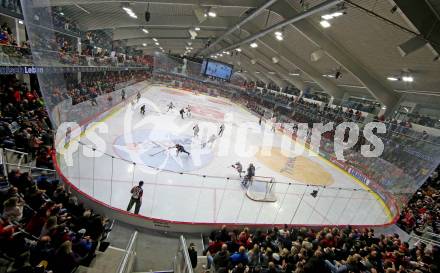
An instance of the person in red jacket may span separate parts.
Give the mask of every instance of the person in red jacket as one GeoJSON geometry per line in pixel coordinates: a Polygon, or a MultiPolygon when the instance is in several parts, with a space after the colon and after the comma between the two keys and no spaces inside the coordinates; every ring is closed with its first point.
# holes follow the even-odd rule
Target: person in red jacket
{"type": "Polygon", "coordinates": [[[17,103],[21,102],[21,94],[19,90],[15,90],[14,93],[14,97],[16,103],[17,101],[17,103]]]}

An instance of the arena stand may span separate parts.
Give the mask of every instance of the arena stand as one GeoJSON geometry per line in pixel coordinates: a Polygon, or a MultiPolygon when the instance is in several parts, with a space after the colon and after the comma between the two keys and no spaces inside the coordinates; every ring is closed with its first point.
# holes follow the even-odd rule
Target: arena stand
{"type": "Polygon", "coordinates": [[[382,235],[377,235],[374,230],[369,228],[357,229],[349,226],[345,228],[323,228],[319,230],[315,230],[305,227],[301,228],[277,227],[266,230],[251,231],[247,228],[230,230],[224,225],[221,230],[212,232],[210,236],[210,242],[205,250],[211,267],[210,272],[226,272],[230,270],[237,273],[242,272],[258,272],[311,273],[318,272],[322,273],[349,272],[384,272],[388,273],[397,272],[401,273],[408,272],[437,272],[439,265],[439,246],[427,247],[422,243],[412,248],[396,234],[382,235]]]}
{"type": "MultiPolygon", "coordinates": [[[[122,66],[143,68],[138,70],[107,72],[96,71],[83,73],[80,85],[73,75],[62,74],[58,77],[41,75],[44,101],[38,91],[31,91],[13,80],[2,88],[2,94],[8,103],[2,106],[2,142],[10,148],[20,150],[36,157],[38,166],[51,169],[50,147],[53,142],[50,122],[43,106],[45,102],[53,125],[57,126],[63,121],[83,121],[110,109],[121,102],[121,90],[125,88],[129,97],[140,91],[132,85],[148,79],[154,62],[153,81],[228,99],[237,99],[252,111],[267,118],[275,116],[280,124],[278,129],[296,138],[295,123],[304,122],[353,121],[361,124],[366,121],[360,111],[325,105],[326,98],[308,95],[303,99],[292,89],[293,97],[264,90],[259,93],[248,85],[248,90],[211,79],[200,78],[198,64],[188,63],[182,68],[182,60],[174,58],[154,58],[147,56],[129,57],[125,54],[110,55],[110,51],[93,52],[90,40],[99,40],[98,34],[85,33],[83,39],[85,46],[80,54],[74,43],[61,34],[41,36],[41,40],[31,39],[35,48],[32,62],[27,42],[19,47],[8,34],[3,31],[3,64],[21,64],[118,67],[122,66]],[[284,127],[282,123],[291,123],[291,128],[284,127]],[[18,131],[7,130],[18,126],[18,131]],[[322,101],[316,103],[306,98],[322,101]]],[[[266,231],[232,230],[223,229],[212,234],[208,250],[213,259],[214,272],[224,272],[229,269],[237,273],[247,270],[254,272],[410,272],[435,272],[438,268],[438,246],[427,248],[421,243],[412,249],[395,235],[382,235],[377,238],[372,229],[340,228],[335,227],[318,229],[285,227],[270,229],[266,231]],[[232,257],[225,253],[217,255],[224,242],[232,257]]],[[[3,209],[1,227],[2,252],[13,270],[37,266],[43,260],[48,261],[48,267],[63,273],[62,263],[72,265],[89,261],[101,236],[89,230],[105,230],[103,218],[85,209],[55,180],[50,180],[40,177],[34,182],[28,174],[15,171],[8,176],[11,186],[2,198],[3,209]],[[90,235],[90,242],[82,236],[90,235]],[[30,256],[30,266],[25,262],[30,256]]],[[[390,132],[383,140],[393,144],[380,159],[365,162],[356,149],[349,152],[350,165],[335,160],[332,142],[335,132],[330,132],[323,137],[321,155],[358,177],[380,194],[389,207],[394,207],[393,216],[400,215],[395,203],[403,208],[401,214],[409,219],[408,223],[401,221],[407,232],[421,227],[413,222],[432,224],[438,215],[438,208],[432,203],[439,195],[430,188],[422,188],[423,202],[417,193],[407,208],[403,207],[427,176],[430,169],[435,168],[433,154],[438,152],[431,143],[439,140],[429,135],[411,130],[409,125],[390,120],[385,121],[390,132]],[[383,175],[386,171],[395,174],[395,178],[384,180],[383,175]],[[426,155],[415,154],[414,147],[420,148],[426,155]],[[408,148],[401,151],[396,150],[401,144],[408,148]],[[430,207],[429,212],[424,211],[425,207],[430,207]]],[[[57,14],[55,27],[80,34],[74,23],[57,14]]],[[[255,83],[262,88],[278,89],[274,84],[255,83]]]]}
{"type": "Polygon", "coordinates": [[[63,31],[59,32],[50,32],[40,31],[40,35],[35,37],[30,41],[22,41],[19,45],[17,42],[8,23],[4,22],[0,19],[0,64],[9,65],[36,65],[45,66],[56,65],[93,66],[106,66],[145,67],[152,66],[153,60],[151,56],[134,53],[132,54],[123,53],[120,47],[113,47],[108,44],[106,34],[98,31],[78,34],[74,36],[63,31]],[[35,48],[32,52],[30,48],[35,48]],[[80,43],[77,42],[80,38],[80,43]]]}
{"type": "Polygon", "coordinates": [[[440,201],[440,180],[438,175],[439,167],[427,180],[411,199],[406,207],[402,210],[398,225],[404,230],[409,233],[413,232],[420,236],[427,235],[434,239],[438,239],[440,234],[440,201]]]}
{"type": "Polygon", "coordinates": [[[0,229],[0,267],[3,272],[43,272],[50,269],[56,272],[70,272],[80,264],[85,265],[89,264],[93,258],[100,241],[104,239],[108,230],[108,219],[86,208],[64,188],[53,172],[53,165],[51,161],[51,152],[53,143],[52,134],[52,126],[49,119],[39,90],[32,90],[13,76],[1,76],[2,84],[0,88],[1,104],[0,108],[1,130],[0,138],[2,150],[1,172],[0,181],[1,185],[0,204],[1,208],[0,229]],[[33,162],[34,167],[21,161],[13,163],[7,159],[14,159],[14,155],[27,155],[26,161],[33,162]]]}
{"type": "MultiPolygon", "coordinates": [[[[212,242],[207,246],[207,255],[213,257],[213,271],[220,272],[230,269],[238,273],[247,270],[254,272],[410,272],[417,270],[424,272],[435,272],[438,268],[438,246],[426,247],[422,242],[412,249],[396,235],[383,235],[376,237],[372,229],[341,228],[326,228],[318,229],[285,227],[252,232],[247,229],[230,231],[224,229],[211,235],[212,242]],[[224,242],[229,253],[220,250],[224,242]]],[[[35,182],[26,174],[15,171],[9,174],[9,180],[12,186],[16,185],[20,198],[14,197],[16,191],[15,187],[10,188],[4,197],[2,223],[2,246],[14,245],[12,253],[5,250],[5,259],[9,261],[10,267],[27,268],[38,266],[42,260],[48,261],[48,268],[57,268],[59,272],[60,261],[74,265],[88,262],[102,234],[88,234],[91,225],[102,231],[105,226],[100,215],[89,216],[89,210],[84,209],[76,202],[74,197],[54,180],[47,181],[40,177],[35,182]],[[38,237],[47,226],[51,226],[52,234],[38,237]],[[83,238],[83,227],[92,241],[83,238]],[[81,220],[91,217],[91,223],[85,225],[81,220]],[[28,246],[23,242],[33,242],[34,246],[28,246]],[[17,236],[14,230],[20,230],[17,236]]],[[[267,111],[278,114],[280,119],[291,122],[312,122],[314,118],[323,113],[318,106],[300,100],[296,101],[283,96],[272,97],[268,92],[262,96],[264,100],[257,100],[242,88],[214,82],[202,82],[171,73],[161,72],[153,74],[153,81],[171,84],[179,88],[194,90],[214,96],[238,99],[251,110],[265,116],[267,111]],[[288,117],[277,111],[275,105],[280,104],[295,108],[295,114],[288,117]]],[[[131,84],[147,79],[144,71],[126,73],[86,74],[83,78],[85,86],[74,85],[74,79],[65,83],[68,88],[62,92],[54,90],[48,101],[56,105],[70,100],[72,108],[84,104],[90,107],[99,82],[108,82],[110,86],[101,90],[98,97],[107,98],[105,93],[119,91],[115,84],[127,82],[131,84]],[[78,91],[84,87],[83,92],[78,91]]],[[[17,114],[17,109],[29,109],[44,116],[43,120],[47,120],[47,115],[43,110],[39,93],[28,92],[21,83],[11,80],[10,87],[5,86],[3,96],[10,101],[2,112],[14,117],[19,117],[24,114],[17,114]],[[31,107],[26,105],[28,100],[34,102],[31,107]],[[26,101],[21,102],[21,95],[26,96],[26,101]]],[[[325,118],[340,121],[361,121],[355,113],[345,112],[337,109],[329,112],[331,116],[325,118]]],[[[30,142],[24,146],[19,140],[10,147],[32,153],[34,147],[28,147],[30,142]]],[[[388,141],[410,141],[396,129],[388,141]]],[[[22,127],[29,126],[26,119],[8,120],[7,128],[15,121],[22,127]]],[[[376,177],[373,170],[359,163],[358,168],[364,168],[375,179],[380,179],[380,174],[376,177]]],[[[323,146],[328,154],[332,154],[332,146],[324,139],[323,146]]],[[[104,99],[98,111],[109,109],[115,104],[106,104],[104,99]]],[[[36,138],[43,138],[44,130],[37,130],[36,138]]],[[[356,161],[357,153],[350,154],[353,165],[356,161]]],[[[395,168],[395,164],[390,164],[386,168],[395,168]]],[[[415,171],[411,176],[423,175],[415,171]]],[[[44,167],[50,167],[50,162],[45,162],[44,167]]],[[[77,120],[85,116],[80,116],[71,118],[77,120]]],[[[327,137],[331,140],[333,136],[330,132],[327,137]]],[[[27,116],[35,123],[37,119],[27,116]]],[[[130,94],[135,94],[135,89],[130,94]]]]}

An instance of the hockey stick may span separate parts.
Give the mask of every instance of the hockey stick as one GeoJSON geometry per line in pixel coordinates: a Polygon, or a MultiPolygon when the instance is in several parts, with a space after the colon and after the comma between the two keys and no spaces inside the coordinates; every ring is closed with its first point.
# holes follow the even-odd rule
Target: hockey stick
{"type": "MultiPolygon", "coordinates": [[[[233,168],[238,172],[238,171],[234,165],[229,165],[226,167],[232,167],[233,168]]],[[[238,173],[245,173],[247,172],[243,170],[242,170],[242,171],[238,173]]]]}
{"type": "Polygon", "coordinates": [[[158,154],[165,152],[165,151],[170,149],[174,147],[170,147],[166,149],[164,149],[162,150],[153,154],[148,155],[151,156],[156,156],[158,154]]]}
{"type": "MultiPolygon", "coordinates": [[[[174,147],[169,147],[167,148],[166,148],[160,151],[153,154],[149,154],[149,156],[154,156],[163,152],[165,152],[165,151],[170,149],[174,147]]],[[[164,147],[164,145],[161,145],[161,144],[154,141],[152,141],[153,144],[160,147],[164,147]]]]}

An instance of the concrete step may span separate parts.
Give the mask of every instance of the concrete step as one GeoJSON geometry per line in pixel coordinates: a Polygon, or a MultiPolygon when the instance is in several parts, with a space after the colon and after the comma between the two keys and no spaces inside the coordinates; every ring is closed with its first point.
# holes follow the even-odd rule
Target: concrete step
{"type": "Polygon", "coordinates": [[[126,250],[116,248],[111,246],[104,252],[96,252],[96,256],[91,263],[89,267],[81,266],[77,269],[76,273],[100,273],[104,272],[109,273],[116,272],[122,260],[126,250]]]}

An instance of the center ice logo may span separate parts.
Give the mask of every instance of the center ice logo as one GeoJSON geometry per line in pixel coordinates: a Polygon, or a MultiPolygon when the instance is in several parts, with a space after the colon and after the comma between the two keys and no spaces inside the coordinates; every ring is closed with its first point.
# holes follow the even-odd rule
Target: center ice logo
{"type": "Polygon", "coordinates": [[[140,167],[145,170],[152,169],[158,171],[162,170],[176,172],[190,172],[202,168],[211,162],[213,158],[213,153],[211,147],[207,146],[203,147],[190,136],[182,135],[178,135],[170,131],[162,130],[135,130],[129,137],[122,135],[116,138],[113,147],[114,152],[123,159],[135,162],[140,167]],[[184,149],[190,153],[190,155],[183,152],[177,153],[176,144],[182,145],[184,149]]]}

